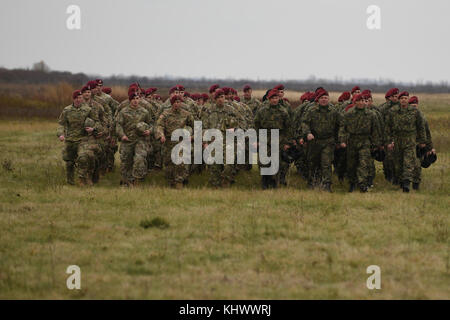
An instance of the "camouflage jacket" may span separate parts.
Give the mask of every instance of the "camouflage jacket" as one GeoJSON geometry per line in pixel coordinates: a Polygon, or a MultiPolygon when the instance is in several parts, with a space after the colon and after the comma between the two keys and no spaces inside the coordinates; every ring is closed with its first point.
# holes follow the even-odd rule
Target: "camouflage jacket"
{"type": "Polygon", "coordinates": [[[377,146],[381,145],[381,141],[379,123],[374,112],[366,108],[360,109],[356,107],[343,115],[342,119],[342,123],[339,130],[339,135],[338,139],[340,143],[358,142],[370,143],[370,146],[377,146]]]}
{"type": "Polygon", "coordinates": [[[413,107],[409,106],[405,107],[396,106],[391,108],[387,115],[385,123],[385,132],[388,143],[394,141],[394,137],[402,137],[415,136],[417,143],[420,144],[426,143],[426,133],[424,119],[419,110],[413,107]]]}
{"type": "Polygon", "coordinates": [[[145,137],[140,135],[136,129],[137,124],[141,122],[145,122],[149,125],[149,129],[152,134],[153,128],[154,123],[148,111],[144,108],[139,106],[137,108],[133,108],[131,105],[127,106],[120,111],[117,118],[116,128],[117,136],[120,140],[123,136],[127,136],[130,142],[134,142],[141,138],[145,139],[145,137]]]}
{"type": "Polygon", "coordinates": [[[252,111],[253,115],[255,115],[258,109],[261,107],[262,103],[261,101],[255,98],[253,98],[247,99],[243,97],[240,101],[250,107],[251,111],[252,111]]]}
{"type": "Polygon", "coordinates": [[[306,138],[309,133],[313,134],[316,140],[333,140],[337,143],[338,138],[339,128],[341,124],[342,115],[338,112],[330,105],[324,106],[320,106],[317,104],[307,110],[300,127],[297,132],[298,132],[298,137],[306,138]]]}
{"type": "Polygon", "coordinates": [[[180,107],[180,108],[176,110],[172,108],[165,110],[159,117],[156,123],[155,138],[159,140],[162,136],[166,136],[166,143],[173,144],[179,142],[174,142],[170,139],[172,132],[178,129],[184,129],[188,130],[191,135],[193,134],[194,123],[194,119],[193,114],[185,110],[180,107]]]}
{"type": "Polygon", "coordinates": [[[57,135],[58,137],[62,135],[65,137],[65,141],[72,142],[77,142],[83,139],[87,138],[88,134],[85,130],[85,122],[88,117],[94,120],[95,124],[94,131],[101,130],[101,126],[99,122],[98,115],[92,108],[84,103],[77,107],[72,104],[64,108],[59,118],[58,122],[59,126],[57,130],[57,135]]]}
{"type": "Polygon", "coordinates": [[[233,128],[242,128],[241,126],[244,121],[243,117],[239,113],[236,109],[229,104],[225,103],[222,107],[214,103],[204,110],[202,121],[203,121],[203,129],[217,129],[221,131],[225,139],[226,130],[233,128]]]}
{"type": "MultiPolygon", "coordinates": [[[[270,129],[279,129],[279,147],[282,148],[282,146],[289,143],[292,138],[292,134],[290,117],[285,107],[280,104],[274,105],[267,103],[257,111],[254,121],[254,126],[256,130],[263,129],[268,129],[268,138],[270,135],[270,129]]],[[[269,139],[268,142],[270,141],[270,137],[269,139]]]]}

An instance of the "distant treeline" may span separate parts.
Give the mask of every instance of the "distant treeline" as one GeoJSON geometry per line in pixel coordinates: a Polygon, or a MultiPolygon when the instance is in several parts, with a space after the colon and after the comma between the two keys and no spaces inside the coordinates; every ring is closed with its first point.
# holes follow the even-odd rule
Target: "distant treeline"
{"type": "MultiPolygon", "coordinates": [[[[385,93],[389,88],[398,87],[404,90],[426,93],[450,93],[450,86],[447,82],[437,83],[428,82],[424,84],[399,83],[366,79],[347,81],[328,80],[311,78],[306,80],[291,80],[282,82],[288,90],[293,90],[302,92],[314,90],[317,86],[322,86],[331,91],[345,91],[356,85],[371,89],[374,92],[385,93]]],[[[242,79],[236,80],[229,79],[195,78],[156,77],[152,78],[137,76],[112,76],[110,77],[101,77],[104,81],[106,86],[126,86],[133,82],[138,82],[141,86],[146,88],[152,86],[160,88],[169,88],[178,83],[182,84],[190,90],[198,90],[203,91],[214,83],[218,83],[222,86],[230,86],[238,89],[242,88],[245,84],[249,84],[255,89],[269,89],[280,83],[280,81],[255,81],[242,79]]],[[[45,71],[18,69],[11,69],[0,68],[0,84],[49,84],[65,82],[78,87],[90,80],[100,76],[90,76],[83,73],[78,73],[74,74],[69,72],[55,71],[45,71]]]]}

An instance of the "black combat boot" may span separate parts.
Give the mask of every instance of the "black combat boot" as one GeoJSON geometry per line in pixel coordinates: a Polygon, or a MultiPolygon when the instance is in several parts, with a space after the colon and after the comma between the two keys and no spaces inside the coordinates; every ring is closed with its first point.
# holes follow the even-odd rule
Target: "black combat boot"
{"type": "Polygon", "coordinates": [[[74,175],[75,170],[74,166],[67,165],[66,168],[66,174],[67,182],[69,185],[73,185],[75,184],[74,175]]]}
{"type": "Polygon", "coordinates": [[[351,183],[349,189],[349,193],[352,193],[353,192],[355,188],[355,184],[353,183],[351,183]]]}
{"type": "Polygon", "coordinates": [[[420,183],[416,182],[414,182],[413,185],[413,189],[415,190],[419,190],[420,183]]]}
{"type": "Polygon", "coordinates": [[[325,183],[323,188],[324,190],[329,192],[332,193],[331,184],[332,183],[325,183]]]}
{"type": "Polygon", "coordinates": [[[408,193],[410,190],[410,182],[409,180],[405,180],[404,182],[403,180],[402,187],[403,192],[408,193]]]}
{"type": "Polygon", "coordinates": [[[368,177],[368,187],[370,188],[374,187],[373,186],[374,177],[368,177]]]}
{"type": "Polygon", "coordinates": [[[262,189],[265,190],[269,188],[267,176],[265,175],[263,175],[262,178],[262,189]]]}
{"type": "Polygon", "coordinates": [[[365,193],[368,192],[368,187],[365,185],[360,185],[359,188],[361,193],[365,193]]]}

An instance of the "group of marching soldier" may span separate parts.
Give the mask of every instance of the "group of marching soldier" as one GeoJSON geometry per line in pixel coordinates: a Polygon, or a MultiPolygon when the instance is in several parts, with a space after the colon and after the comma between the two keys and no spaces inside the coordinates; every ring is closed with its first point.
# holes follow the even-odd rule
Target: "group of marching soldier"
{"type": "MultiPolygon", "coordinates": [[[[308,183],[308,187],[331,191],[333,166],[339,180],[348,179],[350,193],[356,188],[365,193],[372,187],[375,176],[375,160],[382,161],[385,178],[408,193],[412,182],[414,189],[419,189],[422,167],[427,167],[436,160],[436,152],[433,147],[428,123],[419,108],[418,98],[396,88],[391,89],[385,94],[386,102],[379,106],[374,106],[370,89],[362,91],[356,86],[349,92],[342,93],[336,104],[331,104],[328,92],[322,86],[301,96],[301,104],[294,109],[284,96],[285,86],[279,85],[267,91],[262,100],[252,97],[252,87],[245,85],[241,99],[235,89],[212,84],[208,93],[189,94],[182,85],[173,86],[165,103],[157,93],[157,88],[143,89],[136,83],[129,85],[128,98],[120,103],[110,96],[111,89],[103,87],[103,81],[98,79],[89,82],[79,90],[73,91],[73,103],[63,109],[59,119],[58,138],[65,143],[63,158],[66,164],[67,183],[74,184],[76,168],[80,186],[91,185],[98,182],[100,177],[114,170],[114,157],[120,143],[120,160],[121,186],[135,186],[142,182],[150,171],[163,169],[170,185],[178,189],[183,188],[192,173],[206,170],[209,175],[209,184],[213,187],[229,187],[240,170],[252,170],[252,159],[248,159],[249,140],[245,144],[247,158],[245,164],[175,164],[171,158],[172,150],[178,142],[171,139],[172,133],[177,129],[187,129],[192,137],[195,121],[202,121],[202,129],[219,129],[225,137],[226,130],[249,129],[279,129],[279,169],[274,175],[262,175],[262,189],[276,188],[280,185],[287,185],[286,176],[292,164],[296,167],[297,171],[308,183]]],[[[271,136],[268,130],[267,148],[270,154],[271,136]]],[[[258,161],[260,168],[271,166],[258,161]]],[[[203,142],[203,148],[208,148],[208,143],[203,142]]]]}

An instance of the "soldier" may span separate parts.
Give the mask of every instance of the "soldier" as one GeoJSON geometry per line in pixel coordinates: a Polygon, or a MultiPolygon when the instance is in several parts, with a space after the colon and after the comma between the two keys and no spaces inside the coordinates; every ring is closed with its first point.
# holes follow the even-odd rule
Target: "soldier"
{"type": "Polygon", "coordinates": [[[351,94],[349,91],[345,91],[339,96],[338,101],[338,102],[335,107],[339,112],[344,112],[344,110],[350,103],[351,105],[351,94]]]}
{"type": "MultiPolygon", "coordinates": [[[[386,92],[385,96],[386,102],[377,107],[381,114],[382,122],[385,125],[388,114],[393,107],[398,106],[398,100],[399,88],[391,88],[386,92]]],[[[395,170],[393,156],[393,150],[391,150],[385,146],[386,154],[385,159],[383,162],[383,170],[386,181],[387,180],[395,185],[399,184],[399,181],[396,181],[395,177],[396,175],[394,171],[395,170]]],[[[385,128],[382,128],[384,132],[386,132],[385,128]]]]}
{"type": "MultiPolygon", "coordinates": [[[[148,155],[148,170],[161,170],[163,166],[162,149],[162,145],[159,140],[154,137],[154,135],[151,135],[150,140],[150,151],[148,155]]],[[[149,104],[150,110],[148,110],[152,119],[153,123],[157,123],[156,122],[160,114],[160,109],[161,105],[155,99],[155,93],[158,89],[153,87],[145,90],[145,99],[149,104]]]]}
{"type": "Polygon", "coordinates": [[[349,192],[352,192],[357,184],[361,192],[368,192],[368,186],[371,161],[373,163],[371,152],[372,146],[381,146],[378,123],[375,114],[365,107],[366,101],[365,96],[358,94],[353,99],[355,107],[343,115],[342,124],[339,131],[339,142],[341,148],[346,148],[347,152],[347,173],[350,185],[349,192]]]}
{"type": "MultiPolygon", "coordinates": [[[[271,150],[271,129],[279,129],[279,149],[278,151],[279,161],[280,165],[282,161],[280,156],[282,151],[286,151],[290,148],[289,143],[292,138],[291,122],[289,118],[289,115],[285,108],[282,107],[280,103],[280,95],[278,90],[272,89],[267,96],[269,103],[260,108],[256,113],[254,122],[255,130],[263,129],[267,129],[268,138],[267,145],[268,153],[272,154],[275,150],[271,150]]],[[[275,188],[279,188],[281,171],[279,170],[275,175],[262,175],[262,189],[275,188]]],[[[271,164],[264,165],[259,162],[259,167],[267,167],[271,164]]]]}
{"type": "Polygon", "coordinates": [[[394,162],[395,167],[394,171],[398,176],[403,192],[409,192],[416,161],[416,143],[421,148],[426,148],[426,136],[424,120],[419,111],[408,105],[409,93],[403,90],[399,95],[400,106],[397,106],[390,110],[387,116],[385,126],[387,141],[389,142],[388,146],[388,150],[393,150],[394,162]]]}
{"type": "Polygon", "coordinates": [[[95,162],[95,169],[92,178],[93,183],[98,183],[100,176],[105,174],[108,165],[107,158],[107,151],[109,140],[109,136],[111,121],[109,113],[105,111],[104,106],[92,98],[92,92],[98,89],[97,86],[96,81],[89,81],[81,90],[83,97],[85,103],[89,105],[97,114],[102,129],[98,131],[96,135],[89,139],[92,143],[96,145],[95,151],[96,150],[98,151],[95,154],[96,161],[95,162]]]}
{"type": "Polygon", "coordinates": [[[74,177],[75,167],[78,167],[78,173],[80,186],[92,185],[92,181],[89,174],[92,170],[92,163],[93,161],[91,153],[83,152],[84,148],[80,148],[83,144],[87,142],[87,137],[88,133],[95,133],[99,127],[98,120],[98,115],[88,105],[84,103],[81,91],[77,90],[72,93],[73,100],[72,104],[64,108],[58,120],[59,126],[57,132],[57,136],[61,142],[65,142],[65,146],[63,150],[63,159],[66,163],[66,171],[67,183],[73,185],[74,183],[74,177]],[[85,125],[87,117],[94,121],[94,126],[86,127],[85,125]]]}
{"type": "MultiPolygon", "coordinates": [[[[205,110],[205,115],[202,119],[204,129],[217,129],[221,131],[222,135],[225,139],[227,130],[231,130],[234,131],[244,120],[240,114],[229,104],[225,100],[225,94],[223,90],[217,89],[214,96],[214,103],[209,108],[205,110]]],[[[233,185],[236,172],[233,164],[226,164],[225,162],[222,164],[215,163],[207,166],[210,173],[209,184],[215,188],[222,187],[229,187],[232,183],[233,185]]],[[[226,154],[226,145],[224,140],[223,147],[223,153],[224,159],[226,154]]],[[[205,148],[208,144],[204,144],[205,148]]]]}
{"type": "Polygon", "coordinates": [[[164,111],[159,117],[156,124],[155,138],[159,140],[163,146],[163,154],[165,170],[167,179],[171,187],[175,187],[176,189],[180,189],[188,182],[189,170],[189,166],[186,164],[174,164],[171,158],[172,149],[179,142],[175,141],[171,141],[170,137],[175,129],[187,129],[192,137],[194,124],[194,119],[191,113],[182,108],[183,99],[180,95],[176,95],[171,98],[171,108],[164,111]]]}
{"type": "MultiPolygon", "coordinates": [[[[421,161],[424,155],[432,153],[437,154],[433,146],[431,134],[428,123],[426,118],[422,115],[424,121],[426,137],[424,154],[421,158],[419,155],[416,155],[416,161],[413,173],[413,190],[419,190],[420,185],[421,181],[421,168],[422,170],[421,161]]],[[[419,101],[417,96],[412,96],[408,101],[410,107],[414,108],[420,111],[418,108],[419,101]]]]}
{"type": "Polygon", "coordinates": [[[139,105],[140,97],[136,91],[132,91],[129,95],[130,104],[122,109],[119,113],[116,127],[117,135],[120,139],[121,143],[120,148],[121,170],[121,185],[132,186],[137,184],[143,180],[147,172],[147,156],[150,150],[149,136],[153,131],[152,120],[148,111],[139,105]]]}
{"type": "Polygon", "coordinates": [[[243,88],[243,98],[241,101],[244,103],[248,106],[249,106],[252,111],[253,115],[255,115],[257,111],[262,104],[258,99],[252,97],[252,88],[249,86],[251,85],[245,85],[243,88]]]}
{"type": "Polygon", "coordinates": [[[301,134],[308,144],[308,163],[309,167],[308,184],[309,188],[313,188],[318,182],[320,177],[320,183],[323,189],[332,193],[331,184],[331,167],[334,155],[334,150],[338,140],[338,133],[341,120],[341,115],[329,105],[329,93],[324,89],[317,91],[316,98],[318,104],[310,108],[305,115],[301,127],[301,134]]]}

